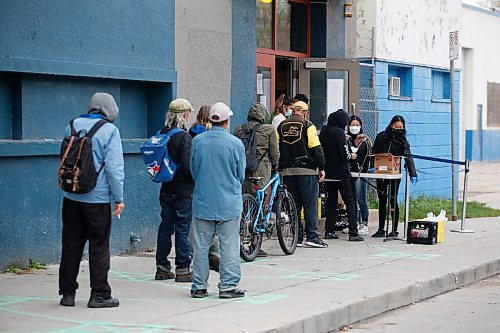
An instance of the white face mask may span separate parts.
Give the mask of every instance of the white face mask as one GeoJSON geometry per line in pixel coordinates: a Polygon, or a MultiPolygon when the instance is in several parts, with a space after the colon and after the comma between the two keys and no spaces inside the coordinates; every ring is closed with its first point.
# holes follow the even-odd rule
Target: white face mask
{"type": "Polygon", "coordinates": [[[349,129],[350,133],[354,134],[358,134],[360,132],[361,128],[360,126],[350,126],[349,129]]]}
{"type": "Polygon", "coordinates": [[[290,117],[291,116],[293,112],[292,109],[288,109],[285,114],[286,117],[290,117]]]}

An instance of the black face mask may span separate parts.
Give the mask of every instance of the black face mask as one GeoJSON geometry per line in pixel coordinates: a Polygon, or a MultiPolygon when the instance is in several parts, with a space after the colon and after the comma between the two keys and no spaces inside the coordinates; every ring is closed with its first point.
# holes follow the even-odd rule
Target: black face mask
{"type": "Polygon", "coordinates": [[[403,136],[404,130],[402,129],[393,129],[394,136],[398,137],[403,136]]]}

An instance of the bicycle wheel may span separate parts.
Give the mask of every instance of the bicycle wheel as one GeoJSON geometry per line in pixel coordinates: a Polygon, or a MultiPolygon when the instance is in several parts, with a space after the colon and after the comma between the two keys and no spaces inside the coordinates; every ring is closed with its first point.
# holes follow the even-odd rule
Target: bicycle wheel
{"type": "Polygon", "coordinates": [[[258,203],[254,196],[247,194],[243,194],[243,210],[240,225],[240,257],[244,260],[248,262],[255,260],[260,250],[262,242],[262,234],[254,230],[254,222],[258,214],[258,203]]]}
{"type": "Polygon", "coordinates": [[[296,207],[293,198],[289,192],[286,191],[278,195],[277,202],[276,226],[279,243],[281,248],[286,255],[289,255],[293,254],[297,246],[298,240],[298,217],[296,207]]]}

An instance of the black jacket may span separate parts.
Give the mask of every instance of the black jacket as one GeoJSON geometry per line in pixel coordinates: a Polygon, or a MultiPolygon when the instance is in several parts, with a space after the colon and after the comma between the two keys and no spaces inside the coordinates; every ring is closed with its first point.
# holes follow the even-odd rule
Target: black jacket
{"type": "Polygon", "coordinates": [[[322,148],[316,132],[316,127],[309,121],[298,115],[292,115],[291,117],[281,122],[277,129],[279,140],[279,166],[282,171],[288,168],[298,168],[316,170],[316,169],[323,170],[325,162],[322,148]]]}
{"type": "Polygon", "coordinates": [[[319,136],[321,144],[323,148],[325,159],[325,171],[327,179],[344,180],[350,179],[350,171],[349,162],[351,159],[351,155],[345,132],[345,128],[348,124],[349,118],[346,111],[339,111],[332,113],[328,118],[328,123],[323,127],[319,136]]]}
{"type": "MultiPolygon", "coordinates": [[[[192,139],[188,132],[184,131],[177,133],[172,136],[168,144],[168,149],[169,155],[174,162],[179,166],[171,182],[163,183],[162,184],[160,192],[160,203],[162,203],[162,199],[166,196],[170,196],[191,197],[194,189],[194,181],[191,174],[190,167],[190,163],[191,143],[192,139]]],[[[171,129],[166,127],[161,130],[161,134],[166,134],[171,129]]]]}
{"type": "MultiPolygon", "coordinates": [[[[357,146],[355,142],[359,141],[354,139],[357,137],[354,135],[350,135],[350,143],[351,147],[359,148],[356,153],[357,158],[350,161],[350,170],[353,172],[361,172],[366,173],[369,167],[370,163],[371,144],[368,137],[364,136],[365,139],[361,140],[357,146]]],[[[359,135],[364,135],[363,133],[359,135]]]]}
{"type": "Polygon", "coordinates": [[[376,137],[372,150],[372,154],[383,153],[390,153],[395,156],[403,156],[405,161],[406,168],[407,168],[411,177],[416,177],[417,174],[412,156],[411,157],[410,145],[405,136],[404,135],[398,136],[394,136],[392,132],[388,133],[387,129],[379,133],[376,137]]]}

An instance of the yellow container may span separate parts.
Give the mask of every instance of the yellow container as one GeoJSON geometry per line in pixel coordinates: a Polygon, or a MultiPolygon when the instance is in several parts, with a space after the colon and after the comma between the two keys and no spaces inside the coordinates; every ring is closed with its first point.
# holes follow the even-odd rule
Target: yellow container
{"type": "MultiPolygon", "coordinates": [[[[321,198],[318,198],[318,219],[321,219],[322,218],[321,213],[322,212],[321,205],[322,205],[321,198]]],[[[304,209],[302,209],[301,212],[301,220],[302,220],[306,219],[304,217],[304,209]]]]}
{"type": "Polygon", "coordinates": [[[445,221],[441,220],[439,222],[438,220],[437,237],[436,242],[439,243],[443,243],[444,241],[444,225],[445,221]]]}

